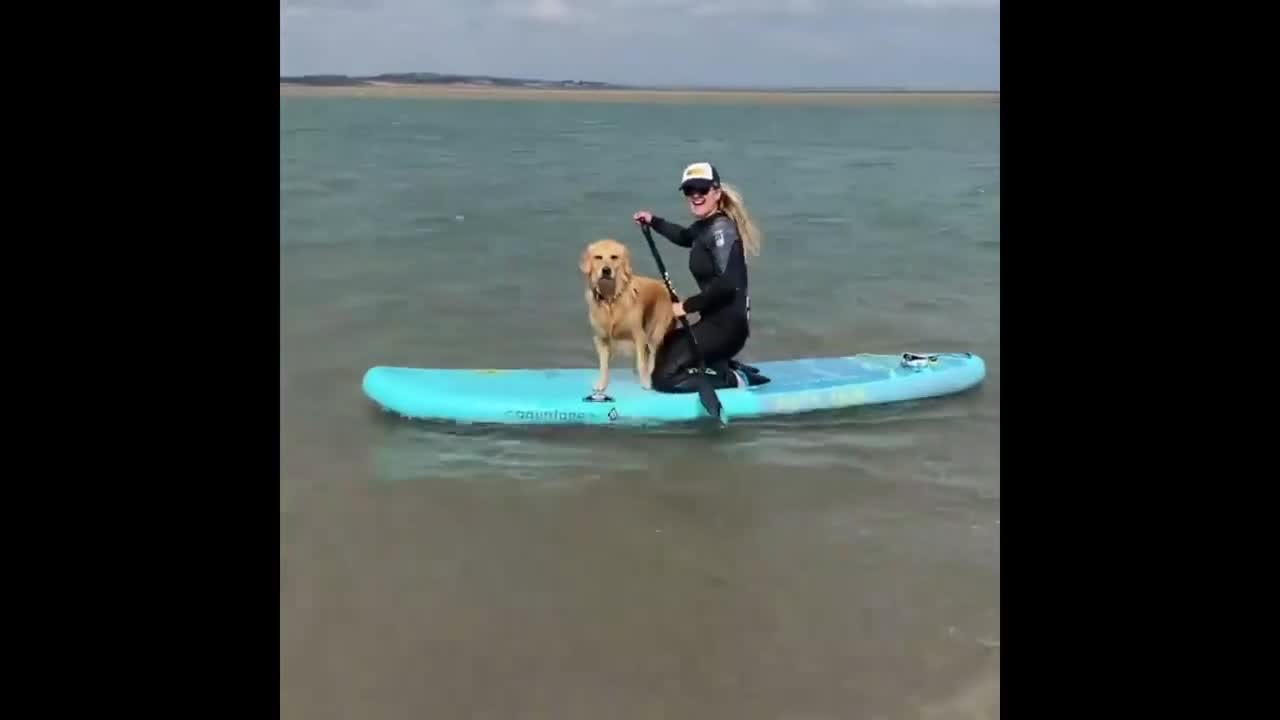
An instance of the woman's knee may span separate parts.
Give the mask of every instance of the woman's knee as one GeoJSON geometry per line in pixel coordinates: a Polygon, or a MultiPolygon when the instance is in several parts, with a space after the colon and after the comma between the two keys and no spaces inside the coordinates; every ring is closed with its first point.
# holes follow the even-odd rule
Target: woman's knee
{"type": "Polygon", "coordinates": [[[656,370],[651,380],[651,389],[657,392],[668,393],[674,393],[682,391],[685,379],[685,372],[679,372],[659,374],[656,370]]]}
{"type": "Polygon", "coordinates": [[[655,355],[654,362],[655,374],[660,372],[664,374],[668,374],[675,371],[691,362],[692,355],[687,335],[682,329],[673,332],[663,341],[655,355]]]}
{"type": "Polygon", "coordinates": [[[746,346],[746,335],[743,329],[734,327],[708,327],[702,337],[698,337],[700,349],[708,364],[712,364],[722,361],[727,361],[733,358],[746,346]]]}
{"type": "Polygon", "coordinates": [[[654,374],[666,376],[679,374],[698,365],[699,355],[711,366],[730,360],[742,350],[746,341],[746,333],[738,328],[714,326],[700,322],[692,325],[689,332],[682,327],[674,329],[666,338],[655,355],[654,362],[654,374]]]}
{"type": "Polygon", "coordinates": [[[705,373],[695,365],[681,369],[671,374],[659,376],[655,374],[651,386],[655,391],[669,393],[689,393],[698,391],[703,384],[708,384],[714,389],[730,389],[739,385],[739,381],[725,360],[708,366],[705,373]]]}

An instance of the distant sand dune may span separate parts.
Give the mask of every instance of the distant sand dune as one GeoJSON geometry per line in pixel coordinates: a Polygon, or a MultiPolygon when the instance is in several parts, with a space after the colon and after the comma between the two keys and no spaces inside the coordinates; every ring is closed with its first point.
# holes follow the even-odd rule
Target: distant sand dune
{"type": "Polygon", "coordinates": [[[769,104],[829,104],[842,105],[872,102],[923,103],[948,103],[999,102],[999,92],[876,92],[830,91],[739,91],[586,89],[497,87],[476,84],[418,85],[379,82],[375,85],[357,86],[315,86],[281,83],[280,94],[284,97],[346,97],[399,99],[428,98],[491,100],[546,100],[592,102],[623,102],[640,103],[687,102],[769,104]]]}

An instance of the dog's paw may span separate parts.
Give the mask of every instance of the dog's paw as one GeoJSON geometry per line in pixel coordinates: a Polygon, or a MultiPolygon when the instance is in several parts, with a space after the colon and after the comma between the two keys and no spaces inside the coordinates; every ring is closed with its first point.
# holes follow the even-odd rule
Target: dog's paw
{"type": "Polygon", "coordinates": [[[648,390],[652,389],[652,385],[651,378],[647,376],[640,376],[639,383],[642,389],[648,390]]]}

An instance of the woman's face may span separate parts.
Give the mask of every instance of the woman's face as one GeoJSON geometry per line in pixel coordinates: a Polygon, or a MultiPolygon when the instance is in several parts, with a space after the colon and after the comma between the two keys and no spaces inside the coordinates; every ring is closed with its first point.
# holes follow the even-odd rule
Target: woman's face
{"type": "Polygon", "coordinates": [[[684,188],[683,192],[687,199],[691,213],[697,218],[701,219],[714,213],[719,205],[721,190],[713,187],[692,185],[684,188]]]}

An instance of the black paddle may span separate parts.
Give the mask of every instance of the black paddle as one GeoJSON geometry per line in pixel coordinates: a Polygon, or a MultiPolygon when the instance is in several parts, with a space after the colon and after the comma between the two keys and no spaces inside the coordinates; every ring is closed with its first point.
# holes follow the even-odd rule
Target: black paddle
{"type": "MultiPolygon", "coordinates": [[[[687,335],[699,366],[698,393],[703,406],[709,414],[724,422],[721,404],[712,387],[706,372],[706,363],[686,316],[682,315],[679,319],[687,335]]],[[[680,302],[679,298],[671,283],[665,266],[653,239],[648,224],[642,222],[640,226],[666,285],[672,302],[680,302]]]]}

